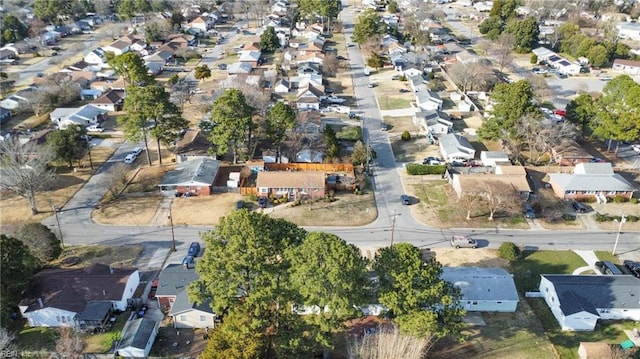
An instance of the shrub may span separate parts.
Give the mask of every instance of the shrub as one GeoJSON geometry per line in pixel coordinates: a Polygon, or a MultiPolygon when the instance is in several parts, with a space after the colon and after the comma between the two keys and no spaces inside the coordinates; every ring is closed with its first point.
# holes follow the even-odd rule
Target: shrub
{"type": "Polygon", "coordinates": [[[410,135],[409,131],[404,131],[401,135],[401,140],[404,141],[410,141],[411,139],[411,133],[410,135]]]}
{"type": "Polygon", "coordinates": [[[636,198],[631,198],[630,201],[631,204],[638,204],[638,199],[636,198]]]}
{"type": "Polygon", "coordinates": [[[444,174],[446,169],[446,165],[426,165],[415,163],[411,163],[406,165],[406,169],[408,174],[413,175],[419,175],[440,174],[444,174]]]}
{"type": "Polygon", "coordinates": [[[633,215],[629,215],[626,217],[627,221],[632,222],[638,222],[636,221],[640,220],[640,217],[633,215]]]}
{"type": "Polygon", "coordinates": [[[538,56],[536,54],[532,54],[530,59],[530,63],[533,64],[537,64],[538,60],[538,56]]]}
{"type": "Polygon", "coordinates": [[[566,213],[562,215],[562,220],[565,221],[569,222],[570,221],[574,221],[576,220],[576,216],[572,214],[566,214],[566,213]]]}
{"type": "Polygon", "coordinates": [[[400,81],[407,81],[407,79],[405,75],[401,75],[398,79],[400,81]]]}
{"type": "Polygon", "coordinates": [[[500,257],[510,261],[513,261],[517,259],[520,254],[520,251],[518,247],[512,242],[506,242],[502,243],[498,250],[498,253],[500,257]]]}
{"type": "Polygon", "coordinates": [[[613,197],[613,202],[616,203],[624,203],[628,201],[629,200],[625,197],[621,195],[617,195],[613,197]]]}
{"type": "Polygon", "coordinates": [[[605,222],[607,220],[607,216],[605,215],[599,214],[601,213],[596,213],[594,216],[595,221],[598,222],[605,222]]]}
{"type": "Polygon", "coordinates": [[[258,198],[257,194],[253,193],[248,196],[249,201],[253,201],[254,202],[258,200],[258,198]]]}

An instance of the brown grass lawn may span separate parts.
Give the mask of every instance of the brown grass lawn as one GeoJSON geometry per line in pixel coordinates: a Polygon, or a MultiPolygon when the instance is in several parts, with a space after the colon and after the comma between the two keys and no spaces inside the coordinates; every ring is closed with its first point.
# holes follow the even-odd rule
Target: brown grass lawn
{"type": "Polygon", "coordinates": [[[117,200],[102,205],[99,209],[95,209],[92,213],[92,219],[96,222],[101,224],[122,225],[149,225],[162,199],[159,193],[155,195],[136,197],[123,197],[117,200]]]}
{"type": "Polygon", "coordinates": [[[174,225],[217,225],[220,218],[229,214],[235,209],[235,203],[242,198],[246,203],[247,199],[236,193],[216,193],[210,196],[206,196],[185,198],[175,198],[172,205],[172,214],[174,218],[174,225]]]}
{"type": "Polygon", "coordinates": [[[60,266],[66,268],[81,268],[94,263],[99,263],[111,265],[115,267],[131,267],[137,259],[144,247],[138,245],[127,245],[125,250],[121,247],[91,245],[89,246],[73,246],[67,247],[61,256],[56,261],[51,263],[54,266],[60,266]]]}
{"type": "Polygon", "coordinates": [[[335,196],[338,200],[330,203],[321,201],[312,204],[311,208],[306,204],[293,207],[277,208],[270,216],[278,218],[282,218],[301,226],[358,226],[367,224],[373,222],[377,217],[377,211],[372,193],[367,193],[363,195],[357,195],[350,193],[337,193],[335,196]]]}

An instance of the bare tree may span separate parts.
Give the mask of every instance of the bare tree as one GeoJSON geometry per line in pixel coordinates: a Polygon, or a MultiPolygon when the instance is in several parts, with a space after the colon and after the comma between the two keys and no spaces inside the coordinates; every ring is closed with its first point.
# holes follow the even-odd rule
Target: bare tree
{"type": "Polygon", "coordinates": [[[86,342],[78,332],[69,327],[59,327],[59,337],[56,342],[56,351],[64,356],[64,358],[75,359],[80,359],[84,358],[83,350],[86,346],[86,342]]]}
{"type": "Polygon", "coordinates": [[[0,328],[0,352],[6,353],[10,352],[13,348],[13,342],[15,338],[15,335],[6,329],[1,327],[0,328]]]}
{"type": "Polygon", "coordinates": [[[466,220],[471,220],[471,214],[481,208],[482,204],[482,198],[476,194],[470,193],[463,193],[461,197],[458,200],[461,206],[467,210],[466,220]]]}
{"type": "Polygon", "coordinates": [[[534,96],[538,101],[543,102],[549,101],[553,99],[554,93],[549,87],[545,79],[542,75],[531,74],[527,79],[531,86],[533,91],[534,96]]]}
{"type": "Polygon", "coordinates": [[[28,101],[28,106],[23,108],[26,110],[31,110],[36,116],[40,116],[43,113],[49,110],[53,107],[51,101],[49,94],[45,89],[35,89],[25,93],[24,96],[28,101]]]}
{"type": "Polygon", "coordinates": [[[494,45],[493,42],[490,41],[486,39],[482,39],[480,40],[479,40],[476,47],[483,53],[481,54],[487,55],[489,54],[494,45]]]}
{"type": "Polygon", "coordinates": [[[353,359],[382,359],[393,358],[416,359],[423,358],[433,342],[434,337],[418,338],[401,333],[397,327],[393,326],[382,326],[374,333],[368,333],[353,342],[349,343],[349,353],[348,358],[353,359]]]}
{"type": "Polygon", "coordinates": [[[508,33],[502,33],[497,39],[490,53],[494,56],[496,60],[499,67],[500,72],[509,67],[513,62],[512,51],[514,47],[515,43],[515,35],[508,33]]]}
{"type": "Polygon", "coordinates": [[[489,76],[490,74],[488,68],[478,63],[473,63],[465,64],[457,62],[447,67],[446,71],[454,83],[459,86],[464,93],[470,90],[478,88],[484,88],[489,80],[489,76]]]}
{"type": "Polygon", "coordinates": [[[36,198],[36,194],[47,189],[47,186],[55,179],[55,172],[47,166],[55,157],[54,151],[49,150],[47,147],[37,147],[36,142],[30,141],[22,145],[18,139],[8,139],[0,143],[0,188],[10,191],[28,200],[29,204],[34,215],[39,212],[37,207],[36,198]]]}
{"type": "Polygon", "coordinates": [[[176,84],[172,86],[171,100],[183,110],[186,102],[190,103],[193,96],[193,92],[196,87],[192,82],[184,78],[180,78],[176,84]]]}
{"type": "Polygon", "coordinates": [[[325,55],[322,68],[324,73],[327,77],[331,77],[335,76],[338,70],[339,65],[339,61],[337,58],[336,54],[332,52],[325,55]]]}
{"type": "Polygon", "coordinates": [[[522,139],[522,143],[527,151],[529,160],[533,164],[538,165],[544,156],[548,155],[550,147],[562,142],[563,139],[571,139],[576,137],[576,130],[574,125],[566,121],[559,123],[550,123],[544,122],[538,118],[531,116],[525,116],[519,120],[518,127],[516,125],[518,137],[522,139]]]}
{"type": "Polygon", "coordinates": [[[561,200],[557,198],[551,189],[542,189],[537,192],[536,202],[540,207],[541,215],[551,222],[555,222],[561,220],[565,210],[564,205],[561,200]]]}
{"type": "Polygon", "coordinates": [[[118,163],[112,167],[106,177],[105,185],[108,191],[114,198],[118,198],[126,186],[128,182],[129,170],[126,165],[122,163],[118,163]]]}
{"type": "Polygon", "coordinates": [[[505,183],[498,181],[487,181],[482,186],[481,196],[482,196],[484,200],[483,202],[485,207],[489,212],[488,220],[493,221],[495,212],[504,211],[513,210],[519,206],[520,200],[516,193],[516,190],[510,185],[505,185],[505,183]]]}

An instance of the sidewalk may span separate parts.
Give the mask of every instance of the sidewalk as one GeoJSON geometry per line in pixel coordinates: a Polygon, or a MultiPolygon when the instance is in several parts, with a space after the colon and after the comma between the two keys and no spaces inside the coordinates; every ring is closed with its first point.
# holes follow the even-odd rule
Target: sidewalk
{"type": "Polygon", "coordinates": [[[593,251],[585,250],[573,250],[573,252],[580,256],[588,265],[581,267],[574,270],[573,275],[578,275],[586,271],[592,270],[598,275],[603,275],[600,271],[595,268],[595,263],[599,260],[593,251]]]}

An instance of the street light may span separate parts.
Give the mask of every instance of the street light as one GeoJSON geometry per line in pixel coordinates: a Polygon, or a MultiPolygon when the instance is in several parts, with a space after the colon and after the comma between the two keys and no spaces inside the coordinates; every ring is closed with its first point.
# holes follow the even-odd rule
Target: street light
{"type": "Polygon", "coordinates": [[[175,236],[174,229],[173,219],[172,217],[171,204],[169,207],[169,211],[168,218],[170,221],[171,230],[172,240],[172,251],[175,252],[176,250],[175,236]]]}
{"type": "Polygon", "coordinates": [[[612,251],[612,255],[615,255],[616,250],[618,245],[618,243],[621,233],[622,226],[626,221],[626,215],[624,214],[622,214],[620,221],[618,230],[615,241],[614,246],[612,251]]]}
{"type": "Polygon", "coordinates": [[[64,250],[64,245],[63,236],[59,220],[59,216],[58,215],[59,209],[57,206],[53,205],[52,206],[52,210],[54,211],[57,224],[58,228],[60,241],[61,242],[61,246],[64,250]]]}

